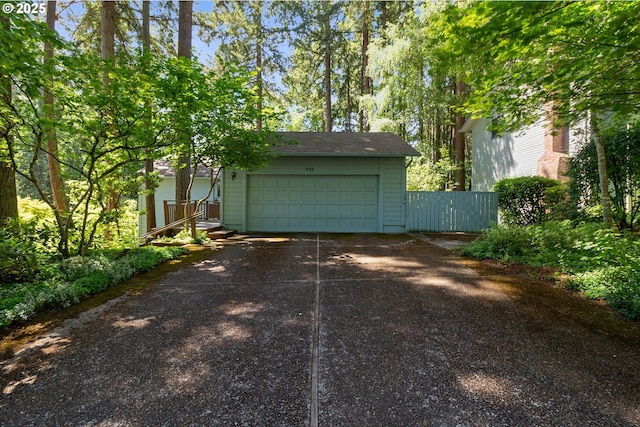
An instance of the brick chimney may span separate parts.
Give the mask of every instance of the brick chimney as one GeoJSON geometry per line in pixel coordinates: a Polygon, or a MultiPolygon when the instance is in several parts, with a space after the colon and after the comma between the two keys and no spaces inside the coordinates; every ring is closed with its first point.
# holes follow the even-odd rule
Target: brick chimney
{"type": "Polygon", "coordinates": [[[565,126],[559,127],[555,127],[552,119],[553,115],[553,107],[551,102],[546,109],[546,113],[547,119],[545,125],[544,151],[542,157],[538,160],[537,175],[558,180],[567,180],[566,173],[568,165],[569,155],[568,156],[569,131],[565,126]]]}

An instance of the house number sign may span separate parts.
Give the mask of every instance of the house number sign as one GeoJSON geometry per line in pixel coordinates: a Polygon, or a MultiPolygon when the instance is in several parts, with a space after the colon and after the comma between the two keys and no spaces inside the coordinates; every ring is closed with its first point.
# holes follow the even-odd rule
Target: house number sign
{"type": "Polygon", "coordinates": [[[307,167],[306,170],[308,172],[313,172],[315,168],[313,167],[307,167]]]}

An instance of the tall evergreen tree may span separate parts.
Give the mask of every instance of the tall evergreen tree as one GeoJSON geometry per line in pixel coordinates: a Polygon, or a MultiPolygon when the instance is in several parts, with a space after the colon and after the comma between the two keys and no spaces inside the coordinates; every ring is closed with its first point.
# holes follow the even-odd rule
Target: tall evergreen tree
{"type": "MultiPolygon", "coordinates": [[[[190,197],[188,193],[189,184],[191,173],[191,153],[190,151],[192,135],[189,129],[182,129],[180,145],[182,149],[175,165],[176,173],[175,193],[176,203],[183,201],[189,201],[190,197]]],[[[188,61],[191,61],[192,39],[193,13],[193,2],[190,0],[180,0],[179,4],[178,39],[178,58],[184,58],[188,61]]],[[[188,114],[188,111],[183,111],[182,114],[188,114]]],[[[186,105],[183,108],[188,109],[186,105]]],[[[185,213],[187,208],[185,204],[185,213]]]]}
{"type": "MultiPolygon", "coordinates": [[[[18,218],[18,207],[15,172],[12,163],[8,155],[9,144],[8,140],[12,139],[10,123],[5,119],[0,124],[1,128],[0,133],[3,137],[3,141],[0,147],[0,221],[4,221],[7,218],[18,218]]],[[[1,102],[6,105],[11,104],[12,100],[12,87],[10,75],[0,74],[0,78],[1,102]]],[[[3,32],[10,33],[10,24],[9,20],[6,16],[0,15],[0,28],[2,28],[3,32]]]]}
{"type": "MultiPolygon", "coordinates": [[[[61,165],[59,160],[57,137],[55,128],[52,126],[47,129],[47,158],[49,173],[49,180],[51,188],[52,197],[56,210],[56,216],[58,221],[65,221],[68,213],[69,205],[64,183],[62,177],[61,165]]],[[[53,75],[49,75],[48,84],[44,91],[44,110],[45,118],[52,123],[55,121],[55,107],[53,94],[50,89],[54,84],[53,75]]],[[[55,32],[56,12],[56,1],[52,0],[47,2],[47,10],[46,21],[48,29],[52,32],[55,32]]],[[[44,59],[45,65],[50,66],[54,53],[52,42],[46,42],[44,48],[44,59]]]]}
{"type": "Polygon", "coordinates": [[[297,25],[293,30],[293,43],[294,51],[292,57],[292,68],[283,80],[288,92],[286,98],[293,107],[299,110],[303,118],[295,127],[301,127],[310,130],[320,130],[329,131],[333,130],[334,113],[333,108],[333,102],[338,93],[335,89],[339,86],[333,84],[333,80],[336,74],[334,69],[336,52],[340,51],[339,46],[340,35],[337,26],[339,21],[343,19],[343,2],[335,1],[315,2],[309,1],[292,4],[290,11],[296,17],[297,25]]]}
{"type": "MultiPolygon", "coordinates": [[[[258,100],[256,106],[260,111],[265,104],[273,105],[278,98],[280,89],[274,79],[285,72],[285,59],[281,50],[281,46],[291,24],[290,19],[286,12],[286,5],[279,1],[245,1],[233,0],[215,2],[211,11],[195,13],[194,19],[199,28],[198,34],[206,43],[218,42],[219,46],[215,54],[216,67],[223,67],[227,64],[234,63],[241,65],[254,73],[254,79],[258,100]]],[[[260,130],[263,126],[262,119],[258,116],[255,129],[260,130]]]]}
{"type": "MultiPolygon", "coordinates": [[[[146,228],[147,232],[157,227],[155,204],[155,188],[152,177],[154,170],[154,154],[147,149],[147,157],[145,160],[145,206],[146,228]]],[[[144,0],[142,14],[142,32],[141,37],[145,64],[149,64],[151,43],[150,26],[150,10],[151,2],[148,0],[144,0]]],[[[151,119],[151,106],[149,100],[145,100],[145,115],[150,129],[151,119]]],[[[151,131],[145,138],[152,138],[151,131]]]]}

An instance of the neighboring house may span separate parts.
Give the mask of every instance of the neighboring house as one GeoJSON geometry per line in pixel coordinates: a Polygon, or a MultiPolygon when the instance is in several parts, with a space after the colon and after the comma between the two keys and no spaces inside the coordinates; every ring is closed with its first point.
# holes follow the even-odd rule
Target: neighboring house
{"type": "MultiPolygon", "coordinates": [[[[160,178],[160,182],[155,192],[155,199],[156,221],[157,227],[161,227],[174,219],[175,201],[175,170],[167,159],[154,160],[154,169],[158,174],[160,178]]],[[[212,170],[201,164],[196,171],[196,175],[191,192],[191,200],[195,201],[206,196],[210,190],[212,173],[214,178],[217,172],[217,169],[212,170]]],[[[143,213],[139,216],[139,228],[140,234],[146,233],[146,199],[142,190],[138,198],[138,210],[143,213]]],[[[214,187],[207,199],[210,205],[219,200],[220,190],[219,181],[214,184],[214,187]]],[[[211,208],[208,217],[214,216],[211,208]]]]}
{"type": "Polygon", "coordinates": [[[291,133],[280,133],[284,142],[295,142],[274,147],[274,157],[270,159],[268,166],[250,173],[229,167],[224,168],[222,175],[222,199],[221,222],[224,227],[241,231],[270,232],[366,232],[399,233],[405,231],[406,187],[406,175],[407,157],[421,155],[397,135],[390,133],[291,133]]]}
{"type": "Polygon", "coordinates": [[[564,179],[569,157],[583,144],[586,133],[577,127],[569,129],[552,129],[546,121],[542,120],[517,132],[498,134],[491,131],[491,120],[484,118],[469,118],[459,131],[472,133],[472,170],[471,187],[472,191],[490,191],[495,183],[504,178],[508,178],[537,175],[555,179],[564,179]]]}

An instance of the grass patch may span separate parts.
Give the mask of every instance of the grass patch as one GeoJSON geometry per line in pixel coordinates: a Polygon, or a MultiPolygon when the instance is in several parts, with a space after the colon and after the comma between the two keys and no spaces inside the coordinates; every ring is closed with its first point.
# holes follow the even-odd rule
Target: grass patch
{"type": "Polygon", "coordinates": [[[587,298],[604,300],[612,307],[633,320],[640,321],[640,238],[630,233],[616,233],[597,224],[587,223],[575,226],[569,221],[552,221],[541,224],[522,227],[499,226],[486,230],[481,237],[461,249],[461,254],[481,259],[489,258],[505,261],[514,261],[537,267],[548,266],[557,268],[567,275],[566,285],[571,289],[582,291],[587,298]]]}
{"type": "Polygon", "coordinates": [[[0,327],[4,327],[18,320],[25,320],[46,309],[56,307],[67,307],[78,302],[86,296],[100,292],[110,286],[121,282],[140,272],[151,270],[157,265],[167,260],[172,259],[186,252],[186,249],[177,247],[154,247],[148,246],[129,251],[122,255],[113,251],[102,252],[86,257],[78,256],[49,263],[39,274],[37,280],[21,283],[0,284],[0,327]]]}

